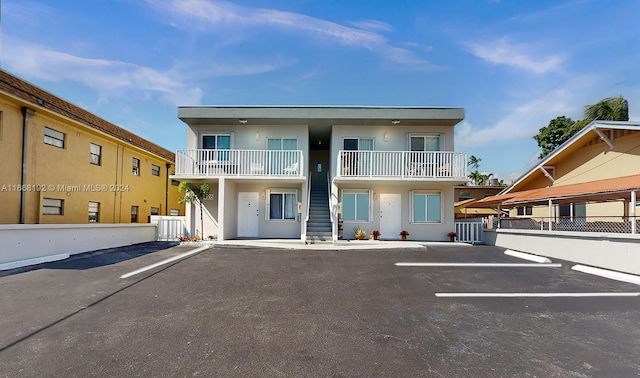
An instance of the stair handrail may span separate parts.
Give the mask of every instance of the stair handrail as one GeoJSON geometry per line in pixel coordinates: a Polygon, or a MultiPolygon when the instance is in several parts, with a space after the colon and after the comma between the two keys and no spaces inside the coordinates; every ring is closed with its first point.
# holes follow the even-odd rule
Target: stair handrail
{"type": "Polygon", "coordinates": [[[306,216],[304,222],[305,237],[306,239],[307,230],[307,226],[310,215],[310,208],[311,192],[312,184],[311,186],[312,180],[312,173],[313,172],[309,171],[308,180],[307,184],[308,184],[307,202],[306,205],[306,216]]]}
{"type": "Polygon", "coordinates": [[[327,174],[327,195],[328,199],[329,217],[331,224],[332,235],[331,236],[331,237],[333,241],[334,229],[334,219],[332,210],[332,200],[331,187],[330,172],[328,169],[327,174]]]}

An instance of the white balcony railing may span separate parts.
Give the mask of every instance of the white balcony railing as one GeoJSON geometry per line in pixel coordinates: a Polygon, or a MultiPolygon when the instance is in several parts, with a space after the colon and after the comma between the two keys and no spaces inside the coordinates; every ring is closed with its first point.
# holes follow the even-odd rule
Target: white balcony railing
{"type": "Polygon", "coordinates": [[[302,150],[227,150],[205,149],[189,149],[187,150],[177,150],[176,155],[176,165],[175,176],[192,177],[215,177],[222,176],[241,177],[245,176],[270,178],[277,177],[303,177],[302,170],[304,166],[302,150]]]}
{"type": "Polygon", "coordinates": [[[420,152],[406,151],[339,151],[337,177],[346,178],[362,178],[366,177],[377,178],[405,178],[428,179],[450,179],[463,180],[467,178],[467,162],[466,153],[462,153],[439,151],[420,152]]]}

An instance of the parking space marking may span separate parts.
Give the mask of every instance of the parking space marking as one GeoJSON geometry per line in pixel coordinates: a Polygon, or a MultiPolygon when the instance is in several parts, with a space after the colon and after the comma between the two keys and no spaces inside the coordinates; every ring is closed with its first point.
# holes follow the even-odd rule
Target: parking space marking
{"type": "Polygon", "coordinates": [[[540,297],[544,298],[561,297],[636,297],[640,296],[640,292],[594,292],[590,293],[435,293],[435,297],[466,298],[515,298],[519,297],[528,298],[535,298],[540,297]]]}
{"type": "Polygon", "coordinates": [[[488,263],[432,263],[410,262],[398,262],[394,264],[397,266],[426,267],[493,267],[516,268],[559,268],[563,265],[559,263],[488,263]]]}
{"type": "Polygon", "coordinates": [[[118,278],[124,279],[149,270],[172,262],[187,257],[205,250],[210,248],[208,246],[204,246],[179,255],[175,256],[147,266],[125,274],[118,278]]]}

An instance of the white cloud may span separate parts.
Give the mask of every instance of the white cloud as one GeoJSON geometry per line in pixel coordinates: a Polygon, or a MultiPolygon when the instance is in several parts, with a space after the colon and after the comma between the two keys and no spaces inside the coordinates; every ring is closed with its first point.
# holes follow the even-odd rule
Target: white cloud
{"type": "Polygon", "coordinates": [[[506,37],[492,41],[483,43],[469,43],[467,47],[472,54],[492,64],[510,66],[536,74],[543,74],[560,71],[565,60],[565,57],[559,54],[544,55],[532,46],[533,45],[513,43],[506,37]]]}
{"type": "Polygon", "coordinates": [[[375,31],[389,31],[391,26],[382,22],[370,20],[352,23],[358,27],[350,27],[329,21],[297,13],[264,8],[254,8],[241,6],[225,1],[203,0],[145,0],[153,7],[168,17],[176,18],[169,23],[186,28],[212,32],[225,28],[273,27],[286,30],[300,34],[300,32],[316,38],[347,46],[362,48],[378,53],[386,59],[418,69],[430,69],[435,67],[430,63],[420,58],[411,51],[403,48],[392,46],[385,37],[375,31]]]}

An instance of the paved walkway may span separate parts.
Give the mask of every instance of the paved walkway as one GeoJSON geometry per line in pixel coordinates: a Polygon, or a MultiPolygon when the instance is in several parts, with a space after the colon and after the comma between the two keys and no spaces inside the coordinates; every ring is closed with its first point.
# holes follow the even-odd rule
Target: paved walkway
{"type": "Polygon", "coordinates": [[[312,244],[308,244],[296,239],[241,239],[237,240],[228,240],[212,242],[215,247],[249,247],[290,249],[323,250],[347,250],[380,249],[398,249],[421,248],[428,248],[429,246],[446,247],[471,247],[471,244],[462,243],[440,242],[414,241],[397,241],[391,240],[387,241],[381,240],[340,240],[334,243],[328,242],[312,244]]]}

